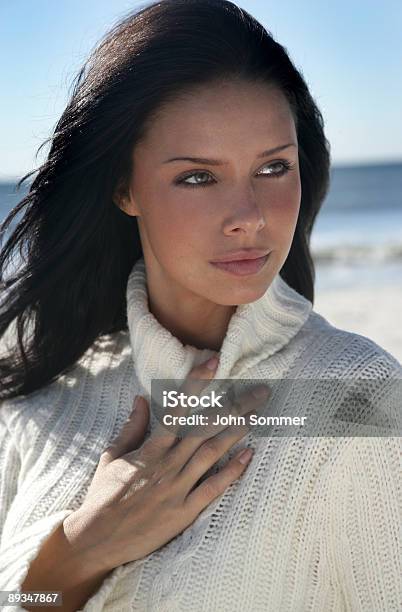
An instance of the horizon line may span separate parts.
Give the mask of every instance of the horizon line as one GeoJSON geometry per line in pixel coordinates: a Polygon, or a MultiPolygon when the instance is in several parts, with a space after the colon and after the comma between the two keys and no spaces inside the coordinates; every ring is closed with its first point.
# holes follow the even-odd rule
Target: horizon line
{"type": "MultiPolygon", "coordinates": [[[[334,169],[338,168],[355,167],[369,166],[392,165],[397,165],[402,164],[402,157],[398,158],[365,160],[335,160],[331,162],[330,167],[334,169]]],[[[6,175],[2,176],[0,173],[0,183],[17,182],[30,171],[19,174],[21,175],[6,175]]]]}

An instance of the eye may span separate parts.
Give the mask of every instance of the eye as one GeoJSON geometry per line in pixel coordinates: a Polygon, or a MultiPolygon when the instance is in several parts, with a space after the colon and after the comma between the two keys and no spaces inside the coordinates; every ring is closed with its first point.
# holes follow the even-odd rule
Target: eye
{"type": "Polygon", "coordinates": [[[286,173],[294,167],[294,164],[292,164],[286,160],[284,160],[280,161],[274,162],[265,166],[265,167],[269,169],[269,172],[264,172],[263,175],[267,175],[275,177],[279,177],[286,173]],[[273,170],[271,169],[276,167],[281,167],[283,168],[278,171],[271,171],[273,170]]]}
{"type": "Polygon", "coordinates": [[[201,181],[201,182],[196,181],[191,183],[186,182],[184,182],[193,177],[205,176],[207,177],[211,175],[207,172],[203,171],[199,171],[197,172],[193,172],[182,177],[175,182],[175,184],[181,184],[185,186],[195,187],[199,185],[202,186],[210,184],[210,182],[201,181]]]}
{"type": "MultiPolygon", "coordinates": [[[[259,171],[256,176],[266,176],[274,178],[279,178],[295,167],[294,164],[292,164],[286,160],[281,160],[265,165],[264,168],[268,168],[268,172],[263,172],[259,171]],[[279,171],[274,169],[279,167],[279,171]]],[[[192,182],[186,182],[193,177],[211,177],[210,173],[203,171],[195,171],[187,174],[174,181],[174,184],[186,187],[194,188],[207,186],[217,181],[213,180],[209,181],[202,180],[200,181],[196,179],[192,182]]]]}

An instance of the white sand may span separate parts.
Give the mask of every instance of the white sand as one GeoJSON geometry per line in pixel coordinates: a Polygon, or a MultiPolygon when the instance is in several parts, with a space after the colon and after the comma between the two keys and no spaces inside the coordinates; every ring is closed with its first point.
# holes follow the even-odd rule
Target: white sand
{"type": "Polygon", "coordinates": [[[314,310],[326,318],[329,322],[337,327],[363,335],[370,338],[394,356],[402,363],[402,282],[400,288],[396,284],[374,288],[368,287],[351,288],[340,290],[324,290],[320,292],[316,289],[314,310]]]}

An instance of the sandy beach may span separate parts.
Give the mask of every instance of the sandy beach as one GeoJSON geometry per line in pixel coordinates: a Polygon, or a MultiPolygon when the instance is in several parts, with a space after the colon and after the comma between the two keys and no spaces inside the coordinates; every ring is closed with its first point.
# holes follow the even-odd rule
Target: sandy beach
{"type": "Polygon", "coordinates": [[[395,282],[395,285],[386,285],[378,287],[363,287],[316,291],[314,310],[323,316],[331,323],[337,327],[363,335],[370,338],[394,356],[402,363],[402,282],[399,287],[395,282]]]}

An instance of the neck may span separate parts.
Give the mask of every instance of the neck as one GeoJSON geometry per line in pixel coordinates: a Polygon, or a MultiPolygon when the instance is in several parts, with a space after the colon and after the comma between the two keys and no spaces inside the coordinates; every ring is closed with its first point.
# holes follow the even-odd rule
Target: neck
{"type": "Polygon", "coordinates": [[[160,291],[154,291],[152,280],[149,278],[148,291],[148,304],[149,310],[161,325],[180,341],[184,346],[190,345],[200,349],[220,350],[228,328],[230,320],[237,307],[216,304],[197,296],[184,299],[162,296],[160,291]]]}
{"type": "Polygon", "coordinates": [[[184,379],[192,368],[218,352],[220,356],[218,368],[215,374],[215,379],[223,379],[251,375],[258,363],[279,351],[296,335],[309,316],[313,304],[294,290],[277,274],[264,295],[254,302],[242,304],[236,307],[214,305],[204,312],[208,303],[197,296],[186,293],[180,303],[172,302],[173,297],[178,300],[176,288],[173,294],[152,291],[152,295],[148,295],[147,286],[154,288],[146,271],[144,259],[140,258],[135,264],[129,276],[127,286],[127,321],[135,370],[144,396],[150,401],[152,381],[156,379],[184,379]],[[165,318],[172,332],[163,325],[149,309],[150,302],[159,319],[165,318]],[[166,306],[162,308],[154,296],[165,297],[166,306]],[[235,309],[230,318],[230,309],[235,309]],[[222,342],[225,326],[227,330],[222,342]],[[178,329],[179,339],[174,328],[178,329]],[[181,309],[175,311],[173,306],[181,309]]]}

